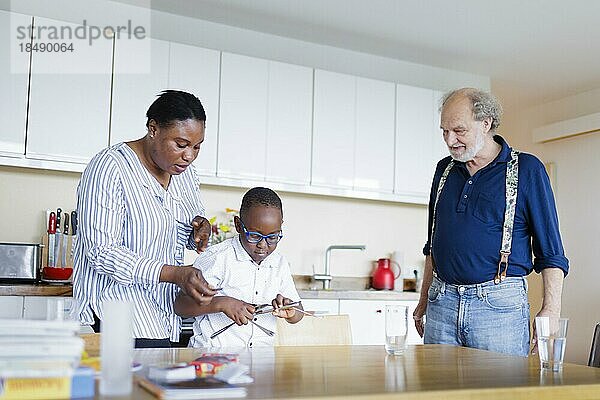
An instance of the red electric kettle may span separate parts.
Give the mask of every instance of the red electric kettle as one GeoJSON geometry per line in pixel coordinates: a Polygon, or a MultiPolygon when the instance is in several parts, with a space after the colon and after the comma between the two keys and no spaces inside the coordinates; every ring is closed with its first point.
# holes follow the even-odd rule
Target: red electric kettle
{"type": "Polygon", "coordinates": [[[380,290],[394,290],[394,280],[399,277],[400,273],[400,266],[396,262],[391,260],[388,258],[382,258],[377,261],[377,267],[373,274],[372,279],[372,288],[380,290]],[[398,272],[396,276],[390,267],[392,263],[398,267],[398,272]]]}

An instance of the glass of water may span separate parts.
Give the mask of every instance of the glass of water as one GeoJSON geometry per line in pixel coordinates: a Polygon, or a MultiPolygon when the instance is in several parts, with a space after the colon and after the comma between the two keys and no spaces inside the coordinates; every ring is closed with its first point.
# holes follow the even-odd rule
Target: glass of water
{"type": "Polygon", "coordinates": [[[385,345],[385,349],[388,354],[397,355],[404,353],[406,346],[406,342],[408,330],[408,307],[400,305],[385,305],[385,332],[386,336],[385,345]]]}
{"type": "Polygon", "coordinates": [[[535,317],[539,359],[542,369],[549,370],[556,372],[561,371],[566,347],[566,341],[568,322],[568,318],[548,317],[535,317]]]}

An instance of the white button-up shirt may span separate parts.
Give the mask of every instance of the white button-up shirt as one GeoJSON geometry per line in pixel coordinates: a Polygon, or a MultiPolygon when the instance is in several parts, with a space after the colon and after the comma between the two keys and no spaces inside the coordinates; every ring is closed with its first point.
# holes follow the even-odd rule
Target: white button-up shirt
{"type": "Polygon", "coordinates": [[[193,248],[191,220],[197,215],[204,215],[204,208],[200,198],[198,178],[192,165],[181,174],[172,176],[166,191],[142,164],[135,152],[126,143],[120,143],[103,150],[90,161],[83,174],[77,190],[77,210],[79,223],[74,251],[74,297],[80,320],[85,323],[93,323],[92,309],[101,320],[103,316],[102,303],[107,300],[125,300],[133,303],[133,334],[135,338],[170,339],[174,341],[179,340],[180,320],[173,311],[173,304],[178,288],[173,284],[158,281],[163,264],[182,265],[185,247],[193,248]]]}
{"type": "MultiPolygon", "coordinates": [[[[289,264],[281,254],[275,251],[263,260],[260,265],[255,263],[242,246],[239,235],[210,247],[196,259],[194,266],[200,269],[208,283],[215,287],[221,287],[219,294],[235,298],[251,304],[271,304],[272,300],[279,294],[294,301],[300,300],[298,293],[293,282],[289,264]]],[[[193,347],[239,347],[272,346],[274,342],[274,338],[267,335],[252,323],[243,326],[233,325],[213,339],[210,339],[211,334],[229,324],[233,321],[223,313],[213,313],[197,317],[194,326],[194,335],[190,340],[189,345],[193,347]]],[[[276,329],[276,317],[270,313],[255,316],[256,323],[272,331],[276,329]]]]}

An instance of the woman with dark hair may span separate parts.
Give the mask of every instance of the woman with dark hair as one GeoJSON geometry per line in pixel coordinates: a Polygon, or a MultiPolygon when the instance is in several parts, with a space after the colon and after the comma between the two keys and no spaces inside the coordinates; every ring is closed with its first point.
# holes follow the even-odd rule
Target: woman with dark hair
{"type": "Polygon", "coordinates": [[[206,115],[199,99],[192,94],[180,91],[168,90],[161,93],[147,111],[147,135],[137,140],[113,145],[97,154],[90,162],[82,175],[77,192],[78,232],[74,252],[74,293],[79,319],[84,323],[93,324],[94,330],[98,331],[99,320],[103,320],[103,302],[111,300],[123,300],[133,303],[133,333],[137,347],[167,347],[179,337],[180,321],[173,311],[174,298],[180,289],[200,304],[208,304],[216,292],[206,283],[200,272],[191,266],[182,266],[185,246],[200,252],[206,248],[210,232],[210,224],[203,216],[205,211],[200,197],[198,177],[192,165],[204,140],[206,115]]]}

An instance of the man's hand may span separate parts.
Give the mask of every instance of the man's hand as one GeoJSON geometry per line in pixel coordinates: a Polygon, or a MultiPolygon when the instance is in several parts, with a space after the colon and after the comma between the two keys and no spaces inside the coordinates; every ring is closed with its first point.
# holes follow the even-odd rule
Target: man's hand
{"type": "MultiPolygon", "coordinates": [[[[542,275],[544,296],[541,310],[537,313],[536,317],[539,316],[560,317],[561,307],[562,285],[563,287],[564,274],[562,270],[558,268],[549,267],[542,270],[542,275]]],[[[533,344],[531,354],[537,354],[537,334],[534,318],[531,343],[533,344]]]]}
{"type": "MultiPolygon", "coordinates": [[[[537,333],[536,329],[535,318],[533,320],[533,324],[532,337],[531,342],[533,346],[531,352],[532,356],[533,355],[537,354],[538,345],[537,338],[537,333]]],[[[546,316],[548,317],[555,318],[559,318],[560,316],[560,312],[558,313],[542,308],[536,315],[536,317],[546,316]]]]}
{"type": "Polygon", "coordinates": [[[197,253],[205,251],[208,245],[208,241],[211,233],[211,225],[209,221],[205,218],[200,216],[196,216],[192,221],[192,225],[193,231],[192,233],[194,242],[196,243],[196,249],[197,253]]]}
{"type": "Polygon", "coordinates": [[[416,329],[421,338],[424,334],[424,326],[423,319],[426,312],[427,306],[427,301],[420,300],[415,309],[413,313],[413,317],[416,329]]]}

